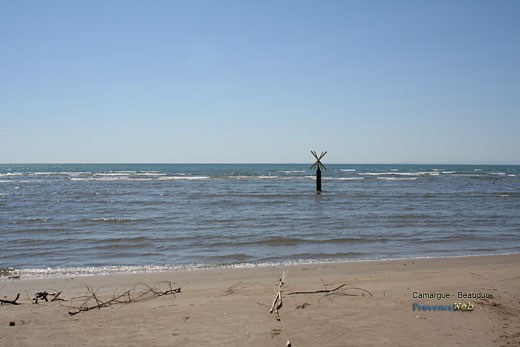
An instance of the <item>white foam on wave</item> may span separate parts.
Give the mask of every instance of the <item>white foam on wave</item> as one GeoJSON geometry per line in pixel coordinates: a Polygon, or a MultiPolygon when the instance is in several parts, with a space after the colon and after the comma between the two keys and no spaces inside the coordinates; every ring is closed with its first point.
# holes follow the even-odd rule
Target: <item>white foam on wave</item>
{"type": "Polygon", "coordinates": [[[377,176],[424,176],[428,175],[437,176],[441,174],[438,172],[425,171],[427,172],[372,172],[358,173],[358,175],[377,176]]]}
{"type": "MultiPolygon", "coordinates": [[[[88,267],[68,267],[58,268],[54,267],[40,268],[12,269],[10,273],[10,277],[16,276],[16,278],[25,279],[63,278],[78,277],[83,277],[101,275],[107,275],[131,273],[150,273],[163,272],[186,271],[204,270],[220,268],[224,269],[229,268],[252,268],[262,266],[274,266],[281,263],[267,263],[255,264],[251,263],[229,264],[194,264],[150,265],[124,266],[110,266],[88,267]]],[[[0,277],[0,280],[9,280],[9,277],[0,277]]]]}
{"type": "Polygon", "coordinates": [[[279,171],[277,172],[289,174],[290,173],[305,173],[305,171],[303,170],[287,170],[283,171],[279,171]]]}
{"type": "Polygon", "coordinates": [[[338,169],[339,171],[346,172],[354,172],[357,170],[355,169],[338,169]]]}
{"type": "Polygon", "coordinates": [[[416,177],[383,177],[377,177],[378,180],[396,180],[402,181],[411,180],[415,180],[418,178],[416,177]]]}
{"type": "Polygon", "coordinates": [[[7,181],[5,182],[20,183],[34,183],[43,182],[46,180],[40,179],[22,179],[18,180],[19,179],[15,180],[7,181]]]}
{"type": "Polygon", "coordinates": [[[377,176],[384,175],[395,175],[395,173],[393,172],[366,172],[364,173],[358,173],[358,175],[377,176]]]}
{"type": "Polygon", "coordinates": [[[0,277],[0,281],[8,281],[15,276],[23,280],[28,279],[56,278],[65,277],[79,277],[128,273],[143,273],[166,272],[191,271],[196,271],[216,269],[231,269],[285,266],[322,264],[391,261],[396,261],[420,259],[428,259],[437,258],[441,259],[458,258],[478,256],[479,257],[497,255],[507,255],[520,254],[517,252],[507,253],[469,254],[450,256],[417,256],[389,258],[381,257],[362,257],[354,259],[305,259],[282,261],[274,261],[255,263],[213,264],[183,264],[161,265],[123,266],[78,267],[71,267],[55,268],[51,267],[45,268],[10,269],[10,276],[0,277]]]}
{"type": "Polygon", "coordinates": [[[138,180],[150,180],[152,179],[140,178],[133,178],[133,179],[127,176],[104,176],[100,177],[74,177],[69,180],[74,181],[119,181],[138,180]]]}
{"type": "Polygon", "coordinates": [[[336,180],[347,181],[358,180],[362,180],[365,178],[361,177],[326,177],[323,179],[330,180],[336,180]]]}
{"type": "Polygon", "coordinates": [[[157,178],[160,180],[206,180],[211,178],[208,176],[164,176],[157,178]]]}
{"type": "Polygon", "coordinates": [[[137,177],[133,176],[111,175],[104,176],[84,177],[71,177],[70,180],[73,181],[152,181],[156,180],[177,179],[204,179],[201,177],[193,177],[185,176],[181,177],[171,176],[165,177],[167,176],[148,176],[150,177],[145,176],[137,177]]]}
{"type": "Polygon", "coordinates": [[[54,267],[40,268],[12,269],[9,277],[0,277],[0,280],[7,280],[14,276],[22,280],[29,279],[60,278],[83,277],[102,275],[124,274],[132,273],[136,274],[141,273],[146,273],[169,272],[220,269],[233,269],[248,268],[267,267],[283,265],[300,265],[330,262],[310,259],[308,260],[301,260],[277,262],[247,263],[225,264],[204,264],[200,263],[196,264],[149,265],[135,266],[110,266],[88,267],[68,267],[58,268],[54,267]]]}
{"type": "Polygon", "coordinates": [[[129,175],[128,173],[116,172],[107,172],[105,173],[96,173],[93,175],[98,176],[125,176],[125,177],[129,175]]]}
{"type": "Polygon", "coordinates": [[[74,177],[79,176],[91,175],[93,173],[89,172],[60,172],[60,174],[66,174],[66,175],[74,177]]]}
{"type": "Polygon", "coordinates": [[[29,172],[26,174],[33,175],[63,175],[63,173],[59,172],[29,172]]]}
{"type": "Polygon", "coordinates": [[[92,218],[88,219],[89,221],[98,222],[121,223],[126,222],[138,222],[141,220],[139,219],[128,218],[106,217],[102,217],[100,218],[92,218]]]}
{"type": "Polygon", "coordinates": [[[14,173],[0,173],[0,177],[18,176],[23,175],[23,173],[16,172],[14,173]]]}
{"type": "Polygon", "coordinates": [[[100,275],[105,275],[123,273],[138,273],[157,272],[182,270],[184,266],[177,266],[174,265],[170,266],[111,266],[89,267],[70,267],[56,268],[52,267],[44,268],[36,268],[18,269],[13,271],[12,275],[20,276],[21,279],[61,278],[64,277],[80,277],[100,275]]]}
{"type": "Polygon", "coordinates": [[[154,172],[138,172],[140,173],[135,173],[135,175],[146,176],[163,176],[167,175],[166,173],[154,172]]]}
{"type": "Polygon", "coordinates": [[[265,179],[274,179],[279,177],[277,176],[256,176],[256,178],[265,179]]]}
{"type": "Polygon", "coordinates": [[[114,181],[125,180],[129,180],[130,178],[126,176],[107,176],[105,177],[89,177],[81,178],[79,177],[71,178],[72,181],[114,181]]]}
{"type": "MultiPolygon", "coordinates": [[[[74,171],[72,172],[68,171],[64,171],[46,172],[41,171],[39,172],[29,172],[26,174],[35,175],[61,175],[74,176],[85,175],[104,174],[102,173],[91,172],[77,171],[79,172],[74,171]]],[[[127,172],[121,171],[122,175],[123,174],[127,172]]]]}

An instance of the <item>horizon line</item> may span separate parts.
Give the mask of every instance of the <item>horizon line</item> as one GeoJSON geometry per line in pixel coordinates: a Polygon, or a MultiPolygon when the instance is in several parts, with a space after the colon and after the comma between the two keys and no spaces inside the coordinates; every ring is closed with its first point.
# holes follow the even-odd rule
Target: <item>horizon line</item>
{"type": "MultiPolygon", "coordinates": [[[[311,161],[307,162],[0,162],[0,165],[115,165],[141,165],[145,164],[150,165],[260,165],[308,165],[311,161]]],[[[520,162],[509,161],[491,162],[419,162],[411,162],[328,162],[328,165],[520,165],[520,162]]]]}

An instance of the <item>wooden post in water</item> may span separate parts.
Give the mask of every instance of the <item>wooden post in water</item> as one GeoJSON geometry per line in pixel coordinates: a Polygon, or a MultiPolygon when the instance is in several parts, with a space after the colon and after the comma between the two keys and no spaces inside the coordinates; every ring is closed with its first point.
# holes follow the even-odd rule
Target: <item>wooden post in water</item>
{"type": "Polygon", "coordinates": [[[321,192],[321,171],[319,165],[316,171],[316,190],[319,192],[321,192]]]}
{"type": "Polygon", "coordinates": [[[321,192],[321,167],[323,167],[326,171],[326,167],[321,163],[321,159],[324,157],[327,152],[327,151],[321,153],[321,154],[318,158],[318,156],[315,151],[311,151],[311,154],[316,158],[316,162],[309,168],[312,169],[316,166],[316,190],[317,192],[321,192]]]}

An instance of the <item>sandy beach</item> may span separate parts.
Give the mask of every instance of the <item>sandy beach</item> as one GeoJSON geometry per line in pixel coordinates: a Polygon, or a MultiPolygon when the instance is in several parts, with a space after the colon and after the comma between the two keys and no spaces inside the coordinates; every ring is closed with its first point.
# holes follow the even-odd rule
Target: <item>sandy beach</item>
{"type": "Polygon", "coordinates": [[[200,346],[204,345],[227,346],[286,346],[288,341],[294,346],[465,346],[518,345],[520,341],[520,254],[467,257],[394,260],[233,269],[220,269],[144,274],[129,274],[34,280],[7,280],[0,282],[0,299],[13,300],[20,292],[19,305],[4,304],[0,308],[0,345],[5,346],[200,346]],[[104,303],[120,293],[130,293],[126,301],[126,296],[108,306],[74,314],[91,294],[87,287],[104,303]],[[59,297],[67,300],[34,304],[30,299],[41,291],[62,292],[59,297]],[[279,310],[279,320],[269,312],[279,288],[279,278],[285,271],[285,279],[282,288],[282,305],[279,310]],[[181,293],[157,296],[148,287],[167,293],[169,285],[166,281],[170,281],[173,288],[181,288],[181,293]],[[457,310],[452,304],[467,304],[457,310]]]}

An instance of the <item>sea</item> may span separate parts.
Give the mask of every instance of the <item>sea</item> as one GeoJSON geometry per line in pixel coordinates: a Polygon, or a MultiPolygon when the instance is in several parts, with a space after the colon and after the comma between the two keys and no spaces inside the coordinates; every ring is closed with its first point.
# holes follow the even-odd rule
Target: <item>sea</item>
{"type": "Polygon", "coordinates": [[[322,173],[322,193],[316,193],[315,172],[306,164],[0,164],[0,279],[74,276],[126,272],[146,272],[225,267],[248,267],[287,264],[405,258],[446,257],[520,252],[520,165],[466,165],[330,164],[322,173]]]}

